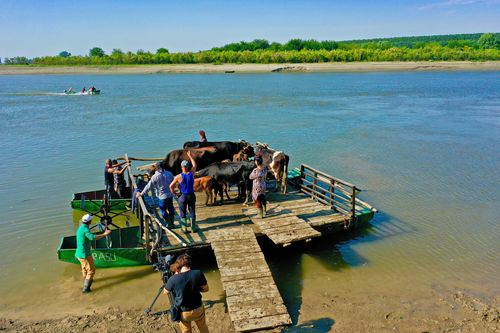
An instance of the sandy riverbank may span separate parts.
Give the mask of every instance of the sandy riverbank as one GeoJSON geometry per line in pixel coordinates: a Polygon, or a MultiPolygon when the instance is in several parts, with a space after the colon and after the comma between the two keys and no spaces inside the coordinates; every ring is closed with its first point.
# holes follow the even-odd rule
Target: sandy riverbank
{"type": "MultiPolygon", "coordinates": [[[[317,296],[317,301],[312,305],[304,305],[300,311],[301,319],[286,332],[308,332],[312,333],[329,332],[494,332],[500,331],[499,297],[492,299],[493,304],[488,304],[479,299],[460,291],[449,291],[444,293],[421,294],[415,297],[391,295],[350,295],[342,293],[325,293],[317,296]]],[[[145,316],[141,309],[121,309],[112,307],[104,311],[99,311],[55,316],[51,318],[15,319],[0,317],[0,331],[5,332],[121,332],[125,333],[140,332],[176,332],[177,325],[171,322],[167,316],[145,316]]],[[[211,332],[234,332],[225,305],[221,302],[206,302],[207,322],[211,332]]],[[[272,332],[279,332],[275,328],[272,332]]]]}
{"type": "Polygon", "coordinates": [[[14,66],[4,65],[0,66],[0,75],[23,75],[46,74],[156,74],[179,73],[255,73],[282,72],[361,72],[384,71],[500,71],[500,61],[474,62],[367,62],[333,63],[293,64],[225,64],[221,65],[203,64],[159,65],[86,66],[54,66],[50,67],[40,66],[14,66]]]}

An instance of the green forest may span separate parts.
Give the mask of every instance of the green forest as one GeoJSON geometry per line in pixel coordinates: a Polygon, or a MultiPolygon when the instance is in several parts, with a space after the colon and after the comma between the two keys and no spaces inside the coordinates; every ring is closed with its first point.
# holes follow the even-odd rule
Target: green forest
{"type": "Polygon", "coordinates": [[[139,50],[135,53],[130,51],[126,52],[119,49],[113,49],[108,55],[100,46],[90,49],[88,55],[73,55],[67,51],[61,51],[58,55],[38,57],[31,59],[22,56],[2,59],[4,64],[24,65],[28,64],[44,66],[61,65],[116,65],[147,64],[189,64],[260,63],[264,64],[275,63],[303,63],[373,61],[475,61],[500,60],[500,33],[476,33],[474,34],[464,34],[387,38],[341,41],[325,41],[292,39],[285,43],[270,42],[264,39],[256,39],[249,42],[243,41],[197,52],[184,52],[170,53],[167,48],[159,48],[154,52],[139,50]]]}

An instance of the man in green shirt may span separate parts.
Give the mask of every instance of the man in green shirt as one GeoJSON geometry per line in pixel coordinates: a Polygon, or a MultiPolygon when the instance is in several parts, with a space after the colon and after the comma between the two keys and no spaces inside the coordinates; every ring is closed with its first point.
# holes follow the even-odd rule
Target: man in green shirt
{"type": "Polygon", "coordinates": [[[83,293],[87,293],[91,291],[90,288],[92,284],[95,270],[94,260],[91,251],[91,241],[98,240],[110,234],[112,230],[106,229],[103,233],[98,235],[91,233],[89,226],[92,220],[92,214],[87,214],[82,217],[81,222],[82,222],[76,233],[77,249],[76,247],[75,257],[81,262],[82,274],[84,278],[84,283],[82,291],[83,293]]]}

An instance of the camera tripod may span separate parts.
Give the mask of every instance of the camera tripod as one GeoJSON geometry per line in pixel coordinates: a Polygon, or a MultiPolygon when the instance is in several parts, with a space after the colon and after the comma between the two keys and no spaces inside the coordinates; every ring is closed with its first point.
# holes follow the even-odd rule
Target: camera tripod
{"type": "MultiPolygon", "coordinates": [[[[164,285],[162,285],[158,290],[158,291],[152,302],[149,307],[144,310],[144,312],[146,315],[150,315],[151,313],[152,308],[163,291],[164,289],[164,285]]],[[[167,293],[170,304],[170,308],[166,309],[165,311],[161,311],[154,313],[152,313],[152,315],[156,315],[167,314],[171,311],[172,304],[174,304],[174,302],[172,294],[169,291],[168,295],[167,293]]]]}

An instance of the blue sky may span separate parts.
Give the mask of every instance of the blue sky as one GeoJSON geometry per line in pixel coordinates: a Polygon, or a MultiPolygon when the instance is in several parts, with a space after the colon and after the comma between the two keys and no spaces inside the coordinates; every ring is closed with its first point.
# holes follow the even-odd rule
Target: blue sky
{"type": "Polygon", "coordinates": [[[236,41],[263,38],[272,41],[284,42],[292,38],[339,40],[384,37],[500,31],[500,0],[345,1],[226,1],[164,0],[56,1],[0,0],[0,57],[55,55],[64,49],[75,54],[87,54],[91,47],[98,46],[109,52],[114,48],[135,51],[139,49],[154,51],[161,46],[172,51],[198,51],[236,41]]]}

